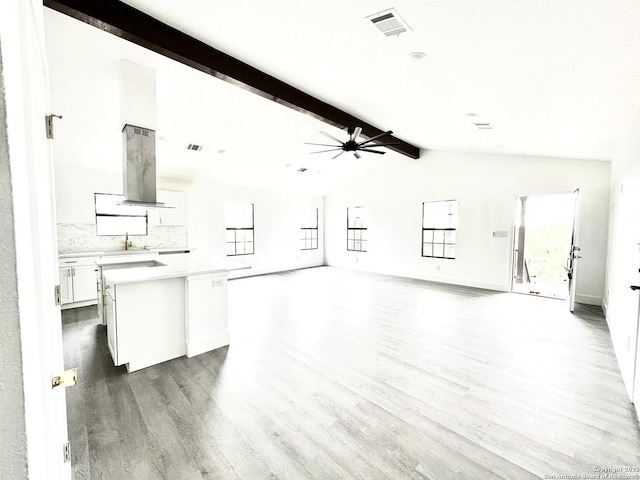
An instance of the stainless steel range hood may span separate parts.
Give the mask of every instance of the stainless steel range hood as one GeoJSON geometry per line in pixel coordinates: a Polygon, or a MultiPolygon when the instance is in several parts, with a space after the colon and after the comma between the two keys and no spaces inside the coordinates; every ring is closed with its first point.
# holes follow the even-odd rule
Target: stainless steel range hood
{"type": "Polygon", "coordinates": [[[174,208],[156,200],[156,162],[155,131],[150,129],[127,124],[123,129],[123,187],[125,200],[119,204],[138,206],[150,208],[174,208]]]}

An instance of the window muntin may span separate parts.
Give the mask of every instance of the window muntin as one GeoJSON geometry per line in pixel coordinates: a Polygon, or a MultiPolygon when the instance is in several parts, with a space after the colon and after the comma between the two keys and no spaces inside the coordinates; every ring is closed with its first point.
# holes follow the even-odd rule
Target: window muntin
{"type": "Polygon", "coordinates": [[[121,236],[125,235],[134,236],[143,236],[148,234],[148,225],[147,210],[145,207],[125,205],[118,205],[118,202],[124,201],[124,196],[119,194],[113,194],[95,193],[94,195],[96,222],[96,232],[98,236],[121,236]]]}
{"type": "Polygon", "coordinates": [[[368,235],[367,228],[367,211],[365,206],[347,207],[347,251],[353,251],[366,252],[367,250],[368,235]]]}
{"type": "Polygon", "coordinates": [[[422,257],[428,257],[451,259],[455,259],[456,255],[458,211],[458,202],[455,200],[446,200],[448,201],[423,202],[422,235],[422,257]]]}
{"type": "Polygon", "coordinates": [[[226,252],[227,256],[247,255],[254,254],[254,203],[226,202],[225,207],[226,239],[226,252]]]}
{"type": "Polygon", "coordinates": [[[301,250],[309,250],[318,249],[318,208],[306,208],[303,212],[302,216],[301,239],[301,250]]]}

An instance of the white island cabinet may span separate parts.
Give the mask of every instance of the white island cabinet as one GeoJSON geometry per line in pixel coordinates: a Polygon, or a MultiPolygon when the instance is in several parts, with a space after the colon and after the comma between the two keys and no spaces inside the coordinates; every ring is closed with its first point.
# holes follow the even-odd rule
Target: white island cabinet
{"type": "Polygon", "coordinates": [[[160,253],[154,252],[150,252],[144,254],[134,255],[108,256],[95,260],[95,267],[98,298],[98,314],[102,324],[106,326],[106,292],[103,288],[104,281],[103,276],[104,272],[109,270],[120,269],[146,267],[166,265],[159,262],[160,253]]]}
{"type": "Polygon", "coordinates": [[[186,278],[186,296],[185,300],[186,310],[186,356],[191,357],[229,344],[229,334],[227,330],[227,272],[214,274],[190,276],[186,278]]]}
{"type": "Polygon", "coordinates": [[[129,372],[134,371],[185,355],[191,357],[229,344],[229,333],[227,323],[227,278],[229,271],[248,267],[238,265],[220,264],[190,258],[167,260],[164,266],[132,268],[125,270],[111,270],[103,273],[105,293],[108,344],[115,365],[126,365],[129,372]]]}

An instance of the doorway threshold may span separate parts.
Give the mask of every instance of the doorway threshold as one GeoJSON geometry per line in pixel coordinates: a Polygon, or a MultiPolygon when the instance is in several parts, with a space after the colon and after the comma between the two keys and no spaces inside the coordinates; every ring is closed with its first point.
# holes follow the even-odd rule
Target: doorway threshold
{"type": "Polygon", "coordinates": [[[562,300],[566,300],[567,287],[564,285],[560,286],[556,285],[541,284],[524,282],[522,283],[515,283],[514,281],[512,288],[512,292],[515,293],[551,298],[562,300]]]}

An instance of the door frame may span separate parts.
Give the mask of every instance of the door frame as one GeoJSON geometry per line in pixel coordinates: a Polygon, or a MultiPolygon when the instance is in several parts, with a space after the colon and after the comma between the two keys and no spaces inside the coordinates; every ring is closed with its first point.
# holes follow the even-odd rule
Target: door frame
{"type": "Polygon", "coordinates": [[[71,478],[71,464],[64,461],[63,448],[68,440],[65,393],[63,388],[52,388],[51,378],[63,372],[62,335],[60,306],[56,305],[54,287],[58,283],[54,177],[51,145],[45,134],[45,115],[49,113],[49,88],[47,58],[44,37],[44,8],[40,0],[3,0],[0,4],[0,45],[2,60],[2,80],[6,105],[6,128],[0,134],[6,135],[8,146],[7,154],[10,167],[11,204],[13,211],[8,228],[13,228],[15,264],[19,325],[18,354],[10,361],[21,369],[23,397],[12,401],[24,401],[24,416],[21,435],[14,443],[20,447],[26,447],[26,457],[11,463],[30,478],[47,478],[53,480],[67,480],[71,478]]]}
{"type": "Polygon", "coordinates": [[[568,299],[567,297],[569,311],[573,313],[575,309],[576,290],[577,280],[578,264],[577,260],[583,257],[577,253],[580,251],[579,242],[580,244],[579,235],[580,231],[579,227],[580,201],[579,187],[573,192],[575,205],[574,210],[574,220],[570,251],[568,257],[568,274],[569,278],[568,283],[568,299]]]}
{"type": "MultiPolygon", "coordinates": [[[[523,228],[522,221],[526,217],[526,202],[517,203],[523,199],[561,195],[567,196],[574,195],[575,204],[573,215],[572,237],[569,247],[578,241],[579,233],[579,188],[571,192],[558,192],[534,193],[514,196],[514,203],[512,231],[513,232],[511,245],[510,260],[510,271],[509,292],[527,294],[526,292],[520,291],[513,287],[516,282],[517,270],[517,264],[520,247],[524,248],[524,240],[520,243],[523,228]],[[522,210],[525,211],[523,218],[522,210]]],[[[523,262],[521,274],[526,274],[526,266],[523,262]]],[[[547,298],[556,298],[561,299],[561,297],[538,295],[547,298]]],[[[568,304],[571,295],[567,294],[566,300],[568,304]]],[[[575,282],[567,282],[573,283],[574,291],[573,295],[575,299],[575,282]]],[[[570,308],[573,313],[573,305],[570,308]]]]}

